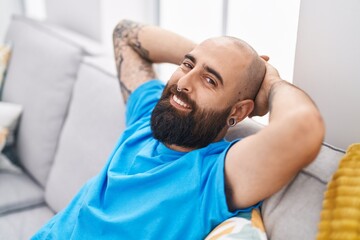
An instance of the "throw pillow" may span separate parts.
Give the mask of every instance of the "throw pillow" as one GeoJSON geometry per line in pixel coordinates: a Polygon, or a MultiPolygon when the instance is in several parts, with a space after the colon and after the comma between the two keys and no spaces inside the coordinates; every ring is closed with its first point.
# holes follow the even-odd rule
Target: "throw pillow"
{"type": "Polygon", "coordinates": [[[360,157],[360,142],[349,146],[337,169],[327,187],[327,189],[324,195],[323,206],[321,213],[321,219],[319,225],[318,224],[319,230],[316,240],[329,239],[360,239],[360,157]]]}
{"type": "Polygon", "coordinates": [[[7,135],[8,137],[8,131],[9,133],[8,129],[0,126],[0,152],[2,151],[6,143],[7,135]]]}
{"type": "Polygon", "coordinates": [[[1,100],[2,87],[5,79],[7,68],[8,66],[11,53],[11,48],[9,44],[3,45],[0,44],[0,98],[1,100]]]}
{"type": "Polygon", "coordinates": [[[241,213],[237,216],[229,219],[225,221],[215,228],[204,240],[267,240],[267,238],[262,220],[259,209],[253,209],[251,213],[241,213]]]}
{"type": "Polygon", "coordinates": [[[14,137],[16,128],[21,114],[23,109],[22,106],[17,104],[4,102],[0,102],[0,142],[1,140],[0,145],[2,147],[11,145],[14,141],[14,137]]]}

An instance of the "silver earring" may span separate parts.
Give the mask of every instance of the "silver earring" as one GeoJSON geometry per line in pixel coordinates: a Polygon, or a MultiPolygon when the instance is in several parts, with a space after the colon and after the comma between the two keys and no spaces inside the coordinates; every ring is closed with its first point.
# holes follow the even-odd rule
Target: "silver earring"
{"type": "Polygon", "coordinates": [[[177,86],[177,91],[180,92],[181,92],[181,88],[180,90],[179,86],[177,86]]]}
{"type": "Polygon", "coordinates": [[[230,127],[234,127],[237,123],[236,119],[234,118],[230,118],[228,121],[228,126],[230,127]]]}

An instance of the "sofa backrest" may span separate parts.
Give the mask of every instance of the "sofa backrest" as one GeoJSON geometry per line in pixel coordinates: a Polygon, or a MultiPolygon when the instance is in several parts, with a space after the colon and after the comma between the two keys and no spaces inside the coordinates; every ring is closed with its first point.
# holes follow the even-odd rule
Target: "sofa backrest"
{"type": "Polygon", "coordinates": [[[342,150],[333,147],[324,143],[315,161],[302,170],[292,181],[278,192],[264,202],[262,209],[263,220],[266,227],[266,231],[270,239],[283,240],[293,240],[316,239],[316,235],[318,231],[318,225],[320,221],[320,215],[323,205],[323,198],[327,185],[338,166],[340,161],[344,154],[342,150]]]}
{"type": "Polygon", "coordinates": [[[87,53],[84,47],[70,40],[44,23],[18,16],[14,16],[7,32],[6,41],[12,44],[12,54],[2,96],[2,101],[17,103],[23,106],[23,112],[18,129],[16,145],[16,154],[21,164],[25,169],[40,185],[45,186],[46,180],[54,158],[60,134],[68,109],[73,87],[82,57],[87,53]]]}
{"type": "Polygon", "coordinates": [[[45,191],[45,198],[47,203],[54,211],[58,211],[65,207],[84,183],[99,172],[104,166],[125,126],[125,109],[118,82],[115,71],[115,63],[113,58],[98,59],[94,58],[86,58],[81,65],[75,85],[70,107],[66,121],[62,132],[53,167],[51,171],[45,191]]]}

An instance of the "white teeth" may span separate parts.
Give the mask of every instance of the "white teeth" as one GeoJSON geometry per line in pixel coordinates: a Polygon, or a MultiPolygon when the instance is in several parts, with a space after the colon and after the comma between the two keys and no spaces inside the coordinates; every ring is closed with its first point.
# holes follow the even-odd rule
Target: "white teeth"
{"type": "Polygon", "coordinates": [[[173,95],[173,100],[178,104],[184,107],[185,108],[189,108],[191,107],[179,99],[176,95],[173,95]]]}

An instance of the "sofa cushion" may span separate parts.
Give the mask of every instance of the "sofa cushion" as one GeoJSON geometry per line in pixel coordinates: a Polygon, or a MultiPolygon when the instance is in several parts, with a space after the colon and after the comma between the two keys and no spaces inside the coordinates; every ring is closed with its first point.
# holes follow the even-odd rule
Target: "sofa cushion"
{"type": "Polygon", "coordinates": [[[87,180],[98,173],[105,164],[119,137],[124,128],[124,106],[120,91],[119,83],[115,75],[115,65],[113,59],[110,58],[105,61],[105,66],[110,66],[111,70],[107,71],[101,67],[101,63],[96,63],[92,60],[88,59],[81,65],[77,81],[75,85],[72,100],[67,119],[64,126],[54,164],[46,188],[46,201],[53,210],[58,211],[67,205],[74,195],[87,180]]]}
{"type": "Polygon", "coordinates": [[[55,214],[46,206],[39,206],[39,207],[28,209],[25,211],[15,212],[10,214],[4,215],[0,215],[0,239],[28,240],[39,229],[55,214]]]}
{"type": "Polygon", "coordinates": [[[320,152],[315,161],[304,169],[286,186],[277,193],[265,201],[262,208],[263,217],[265,226],[269,239],[284,240],[292,240],[315,239],[318,228],[322,206],[323,194],[326,189],[327,184],[338,167],[339,161],[345,153],[342,150],[323,144],[320,152]]]}
{"type": "Polygon", "coordinates": [[[12,43],[13,49],[7,76],[3,91],[3,100],[9,102],[17,103],[22,105],[24,110],[18,131],[16,150],[17,155],[25,169],[44,187],[46,179],[53,160],[60,133],[67,111],[74,83],[80,62],[84,52],[82,48],[78,45],[73,43],[67,39],[51,30],[42,23],[21,17],[14,17],[9,27],[7,35],[7,41],[12,43]]]}

